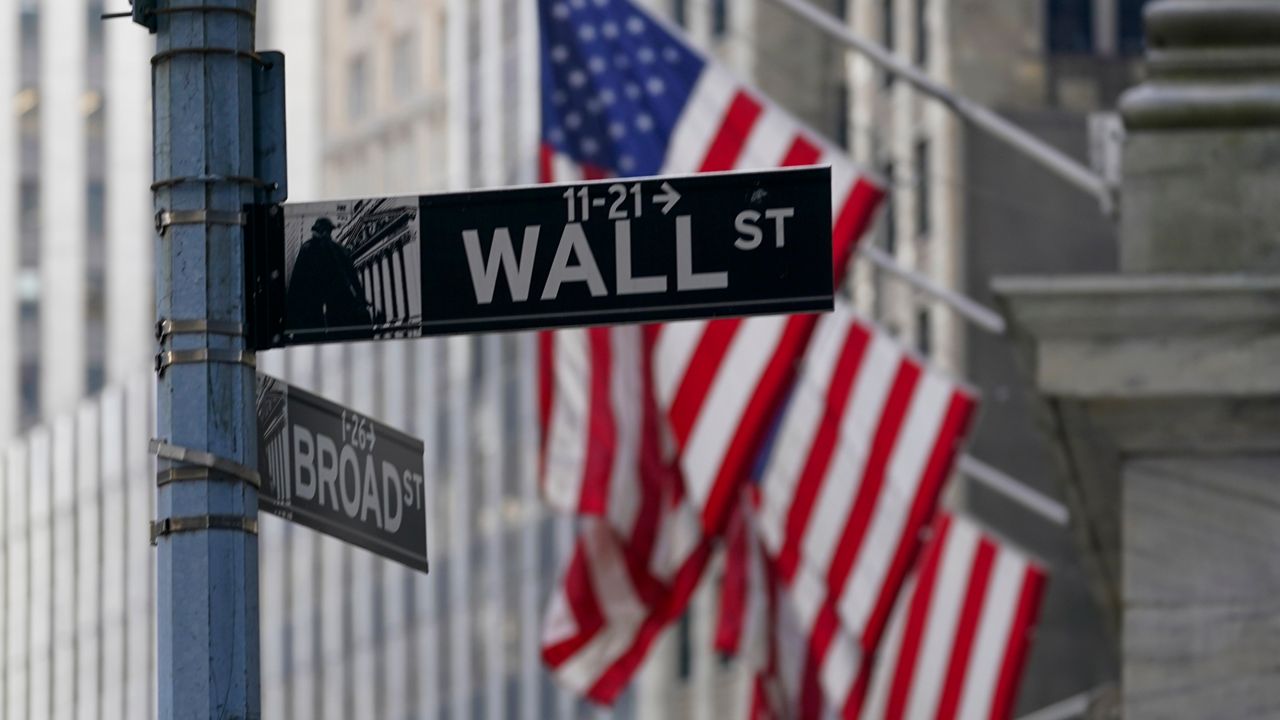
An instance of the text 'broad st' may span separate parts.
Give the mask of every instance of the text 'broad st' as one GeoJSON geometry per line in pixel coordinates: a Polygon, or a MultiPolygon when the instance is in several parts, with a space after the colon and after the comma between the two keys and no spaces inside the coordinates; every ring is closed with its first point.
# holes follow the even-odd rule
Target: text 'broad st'
{"type": "Polygon", "coordinates": [[[426,521],[423,443],[372,419],[260,373],[258,390],[259,462],[262,487],[259,497],[260,508],[356,545],[419,570],[427,572],[426,521]]]}

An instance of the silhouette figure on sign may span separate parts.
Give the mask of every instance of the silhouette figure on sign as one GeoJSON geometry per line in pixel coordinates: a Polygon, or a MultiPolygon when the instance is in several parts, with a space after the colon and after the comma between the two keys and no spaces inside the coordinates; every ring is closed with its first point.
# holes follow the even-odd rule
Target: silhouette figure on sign
{"type": "Polygon", "coordinates": [[[287,327],[296,330],[326,330],[328,336],[346,338],[372,336],[372,320],[361,281],[347,250],[332,239],[334,223],[326,217],[320,217],[313,223],[310,239],[303,243],[294,265],[287,292],[287,327]]]}

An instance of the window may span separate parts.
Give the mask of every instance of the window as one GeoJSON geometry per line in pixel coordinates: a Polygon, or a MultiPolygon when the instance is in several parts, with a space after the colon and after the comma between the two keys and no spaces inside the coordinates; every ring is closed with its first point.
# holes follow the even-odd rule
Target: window
{"type": "Polygon", "coordinates": [[[368,108],[368,93],[367,62],[363,55],[355,57],[350,61],[348,71],[348,118],[353,121],[361,119],[366,113],[368,108]]]}
{"type": "MultiPolygon", "coordinates": [[[[894,39],[895,33],[894,10],[894,0],[882,0],[881,13],[881,39],[883,47],[892,54],[895,46],[894,39]]],[[[890,87],[894,80],[894,75],[886,71],[883,76],[882,82],[884,87],[890,87]]]]}
{"type": "Polygon", "coordinates": [[[916,202],[916,231],[917,237],[924,237],[930,232],[931,226],[930,208],[931,202],[931,170],[930,147],[927,140],[921,140],[916,143],[914,156],[915,172],[916,202]]]}
{"type": "Polygon", "coordinates": [[[926,67],[929,59],[929,43],[927,20],[929,5],[928,0],[916,0],[915,5],[914,51],[915,55],[914,59],[916,64],[921,67],[926,67]]]}
{"type": "Polygon", "coordinates": [[[410,95],[417,91],[419,71],[419,67],[416,36],[412,33],[406,33],[395,39],[392,51],[392,73],[393,85],[392,92],[398,96],[402,94],[410,95]]]}
{"type": "Polygon", "coordinates": [[[894,162],[890,161],[884,164],[882,170],[886,183],[890,190],[884,197],[883,201],[884,207],[882,228],[884,249],[891,256],[896,254],[896,217],[895,200],[896,194],[893,190],[895,167],[894,162]]]}
{"type": "Polygon", "coordinates": [[[850,146],[850,109],[851,95],[847,81],[841,79],[837,85],[835,95],[836,99],[834,138],[839,146],[847,150],[850,146]]]}
{"type": "Polygon", "coordinates": [[[930,358],[933,350],[933,342],[931,322],[931,314],[928,308],[922,307],[917,310],[916,317],[916,343],[918,352],[926,358],[930,358]]]}
{"type": "Polygon", "coordinates": [[[713,0],[712,13],[712,30],[713,34],[717,39],[725,37],[728,31],[728,17],[727,0],[713,0]]]}
{"type": "Polygon", "coordinates": [[[687,682],[692,676],[692,659],[693,655],[692,648],[693,639],[690,618],[690,613],[687,609],[681,616],[677,625],[677,677],[682,681],[687,682]]]}
{"type": "Polygon", "coordinates": [[[672,0],[672,17],[677,24],[682,27],[687,27],[687,0],[672,0]]]}
{"type": "Polygon", "coordinates": [[[21,364],[20,371],[21,395],[21,417],[24,425],[35,422],[40,414],[40,370],[39,363],[34,361],[25,361],[21,364]]]}
{"type": "Polygon", "coordinates": [[[1057,55],[1084,54],[1092,53],[1094,49],[1093,34],[1093,0],[1047,0],[1046,15],[1046,45],[1049,53],[1057,55]]]}
{"type": "Polygon", "coordinates": [[[89,394],[96,394],[104,387],[105,379],[105,369],[101,360],[97,360],[87,365],[86,376],[86,392],[89,394]]]}
{"type": "Polygon", "coordinates": [[[1143,52],[1145,45],[1143,31],[1143,11],[1148,0],[1119,0],[1117,11],[1119,16],[1117,25],[1118,29],[1117,48],[1120,53],[1126,55],[1138,55],[1143,52]]]}

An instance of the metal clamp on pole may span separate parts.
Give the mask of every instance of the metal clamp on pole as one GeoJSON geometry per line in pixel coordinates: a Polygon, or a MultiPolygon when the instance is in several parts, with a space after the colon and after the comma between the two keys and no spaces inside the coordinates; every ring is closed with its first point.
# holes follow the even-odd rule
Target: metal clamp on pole
{"type": "Polygon", "coordinates": [[[241,323],[228,321],[196,320],[175,320],[168,319],[158,321],[156,325],[156,339],[162,341],[171,335],[186,334],[201,334],[218,335],[232,337],[242,337],[244,333],[244,327],[241,323]]]}
{"type": "MultiPolygon", "coordinates": [[[[260,473],[255,469],[227,459],[218,457],[208,452],[172,445],[154,437],[150,442],[150,452],[160,459],[169,460],[197,466],[206,470],[215,470],[245,482],[256,488],[261,488],[260,473]]],[[[166,481],[162,483],[158,474],[158,485],[184,480],[208,479],[208,474],[204,473],[202,477],[190,476],[184,473],[173,473],[166,481]]],[[[176,470],[186,470],[184,467],[176,470]]]]}
{"type": "Polygon", "coordinates": [[[241,350],[210,348],[202,348],[190,350],[174,350],[161,352],[156,355],[155,362],[155,371],[161,375],[171,365],[206,363],[219,363],[244,365],[252,368],[256,367],[256,357],[253,352],[241,350]]]}
{"type": "Polygon", "coordinates": [[[156,216],[156,231],[162,234],[170,227],[176,225],[217,225],[244,226],[247,222],[245,212],[206,210],[173,210],[158,212],[156,216]]]}
{"type": "Polygon", "coordinates": [[[156,191],[167,187],[171,187],[182,184],[195,183],[202,183],[209,184],[225,182],[229,183],[248,184],[258,188],[270,188],[273,184],[259,178],[243,175],[199,175],[195,176],[181,176],[166,178],[152,183],[151,190],[156,191]]]}
{"type": "Polygon", "coordinates": [[[151,58],[151,63],[154,65],[177,56],[186,55],[226,55],[250,60],[263,66],[268,65],[268,61],[255,52],[230,48],[214,47],[181,47],[168,50],[158,53],[151,58]]]}
{"type": "Polygon", "coordinates": [[[166,518],[152,522],[150,526],[151,545],[155,546],[160,537],[178,533],[208,530],[230,530],[239,531],[254,535],[258,534],[258,523],[255,518],[236,516],[205,515],[184,517],[166,518]]]}
{"type": "Polygon", "coordinates": [[[195,5],[177,5],[165,8],[157,8],[146,10],[145,14],[149,16],[155,16],[185,13],[225,13],[237,15],[253,21],[257,16],[252,10],[231,6],[222,6],[202,4],[195,5]]]}
{"type": "Polygon", "coordinates": [[[178,467],[157,471],[156,476],[156,487],[162,487],[173,483],[184,482],[211,481],[221,479],[221,475],[216,477],[210,469],[202,467],[178,467]]]}

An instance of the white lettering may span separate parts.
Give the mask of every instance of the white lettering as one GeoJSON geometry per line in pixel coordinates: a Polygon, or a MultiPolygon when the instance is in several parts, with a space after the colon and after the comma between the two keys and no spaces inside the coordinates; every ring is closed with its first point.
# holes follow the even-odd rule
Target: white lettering
{"type": "Polygon", "coordinates": [[[517,262],[509,228],[496,228],[487,260],[481,258],[480,238],[478,230],[463,230],[463,240],[474,290],[478,304],[488,304],[492,302],[500,269],[506,273],[513,301],[522,302],[528,299],[530,284],[540,227],[535,225],[524,229],[523,241],[520,258],[517,262]]]}
{"type": "Polygon", "coordinates": [[[681,214],[676,220],[677,264],[677,291],[692,290],[721,289],[728,287],[728,275],[725,271],[697,273],[693,272],[691,216],[681,214]]]}
{"type": "Polygon", "coordinates": [[[758,211],[747,210],[740,213],[735,220],[735,229],[744,236],[737,239],[734,244],[739,250],[753,250],[761,244],[763,237],[763,232],[755,223],[760,220],[761,215],[758,211]]]}
{"type": "Polygon", "coordinates": [[[319,492],[319,504],[325,505],[327,496],[332,498],[331,506],[334,511],[339,511],[339,497],[337,487],[338,470],[337,451],[333,440],[322,434],[317,434],[316,438],[319,492]]]}
{"type": "Polygon", "coordinates": [[[795,207],[781,208],[770,209],[765,212],[766,218],[775,220],[776,226],[776,247],[781,248],[785,246],[785,223],[786,219],[794,217],[795,213],[795,207]]]}
{"type": "Polygon", "coordinates": [[[340,476],[339,487],[341,491],[341,496],[343,511],[348,517],[355,519],[360,509],[361,493],[361,481],[358,457],[351,445],[344,445],[341,450],[339,463],[340,467],[340,476]]]}
{"type": "Polygon", "coordinates": [[[305,428],[299,425],[293,425],[295,476],[295,493],[298,498],[306,500],[314,500],[317,490],[317,482],[315,464],[315,450],[312,434],[305,428]]]}
{"type": "Polygon", "coordinates": [[[617,291],[618,295],[657,293],[665,292],[667,288],[667,277],[660,275],[656,276],[632,277],[631,226],[630,220],[622,220],[615,223],[616,267],[617,291]]]}
{"type": "Polygon", "coordinates": [[[592,297],[607,296],[608,292],[582,227],[581,223],[570,223],[564,228],[541,299],[546,300],[556,300],[561,285],[566,282],[586,282],[592,297]],[[580,264],[572,266],[568,265],[571,252],[579,258],[580,264]]]}
{"type": "Polygon", "coordinates": [[[375,525],[380,529],[383,527],[383,513],[377,476],[372,455],[366,455],[366,465],[364,477],[360,518],[361,522],[367,522],[369,512],[373,510],[375,525]]]}
{"type": "Polygon", "coordinates": [[[402,519],[403,502],[401,497],[402,485],[399,472],[396,467],[386,460],[382,462],[383,489],[383,496],[386,502],[384,529],[389,533],[395,533],[399,529],[402,519]],[[392,501],[394,501],[394,513],[392,509],[392,501]]]}

